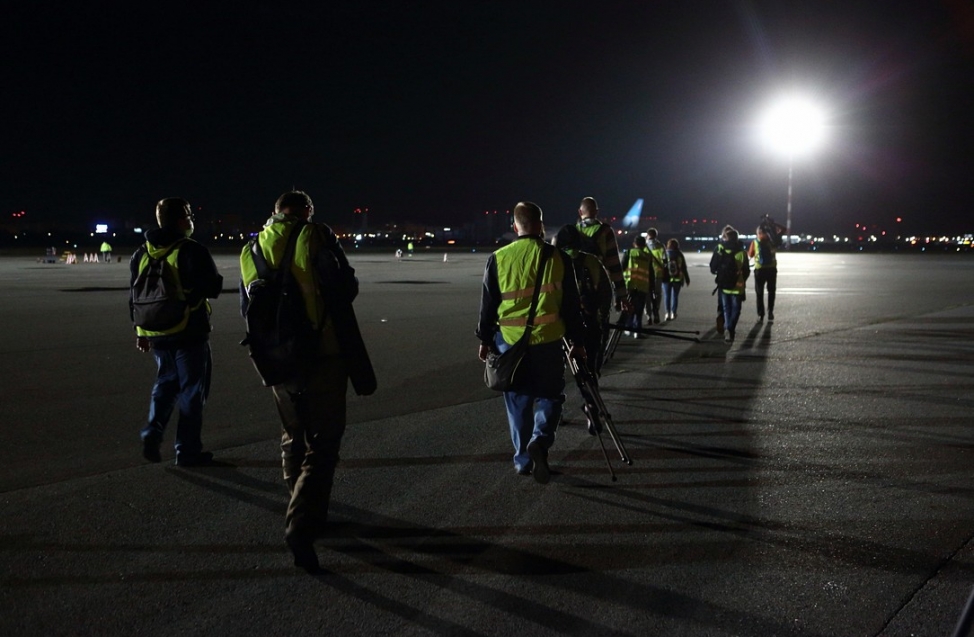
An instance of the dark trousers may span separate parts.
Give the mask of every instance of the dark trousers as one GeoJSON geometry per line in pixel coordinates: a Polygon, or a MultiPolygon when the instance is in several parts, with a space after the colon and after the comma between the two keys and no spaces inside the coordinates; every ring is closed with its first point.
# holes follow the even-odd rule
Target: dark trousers
{"type": "Polygon", "coordinates": [[[285,384],[272,387],[282,426],[282,453],[283,475],[291,496],[285,520],[287,534],[315,534],[321,531],[326,521],[335,471],[339,460],[340,447],[346,424],[346,397],[348,378],[345,365],[340,357],[326,357],[317,362],[307,381],[299,391],[285,384]]]}
{"type": "Polygon", "coordinates": [[[629,320],[627,327],[631,329],[638,329],[642,328],[642,323],[643,315],[647,308],[648,293],[630,288],[629,295],[633,308],[633,313],[629,320]]]}
{"type": "Polygon", "coordinates": [[[162,440],[164,431],[174,409],[178,406],[179,413],[174,444],[177,457],[198,455],[202,450],[201,433],[203,407],[207,399],[210,385],[212,364],[211,351],[207,341],[187,346],[164,349],[151,349],[157,364],[157,376],[152,390],[147,424],[141,431],[142,439],[162,440]]]}
{"type": "Polygon", "coordinates": [[[765,313],[764,294],[765,287],[767,287],[768,296],[767,301],[767,308],[769,312],[773,313],[775,301],[777,268],[769,267],[767,268],[759,268],[754,270],[757,307],[757,311],[758,315],[763,317],[765,313]]]}

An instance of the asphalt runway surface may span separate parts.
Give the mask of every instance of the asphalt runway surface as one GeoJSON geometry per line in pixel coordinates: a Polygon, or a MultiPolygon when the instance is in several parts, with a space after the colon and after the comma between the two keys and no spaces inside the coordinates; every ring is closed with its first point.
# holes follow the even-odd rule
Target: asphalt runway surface
{"type": "Polygon", "coordinates": [[[577,393],[569,380],[566,419],[550,456],[554,476],[547,486],[514,474],[502,400],[484,387],[474,334],[485,252],[422,253],[399,262],[390,254],[350,254],[363,286],[356,307],[381,387],[374,396],[350,398],[348,427],[332,502],[336,533],[316,544],[325,573],[312,577],[293,567],[282,537],[286,490],[280,478],[277,414],[241,347],[234,255],[217,255],[226,293],[213,302],[214,380],[205,416],[204,442],[224,465],[190,470],[173,467],[170,430],[159,465],[143,463],[138,440],[155,371],[151,356],[137,352],[127,314],[127,264],[43,265],[28,257],[0,257],[3,416],[0,428],[0,635],[260,634],[431,635],[950,635],[974,581],[974,435],[971,431],[974,261],[965,255],[780,254],[776,323],[756,322],[753,298],[746,301],[735,345],[727,346],[714,333],[715,300],[705,254],[688,254],[691,278],[672,329],[700,331],[700,343],[659,338],[623,339],[602,380],[602,392],[634,465],[624,466],[605,439],[619,481],[611,482],[597,439],[586,434],[577,393]]]}

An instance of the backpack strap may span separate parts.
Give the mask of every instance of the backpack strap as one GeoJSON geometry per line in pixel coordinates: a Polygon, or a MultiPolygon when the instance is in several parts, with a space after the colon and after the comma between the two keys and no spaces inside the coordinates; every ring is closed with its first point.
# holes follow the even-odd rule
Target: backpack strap
{"type": "Polygon", "coordinates": [[[522,338],[528,338],[534,326],[534,320],[540,295],[541,283],[544,273],[544,268],[549,257],[554,249],[554,247],[542,241],[535,287],[529,312],[527,319],[525,334],[522,338]]]}

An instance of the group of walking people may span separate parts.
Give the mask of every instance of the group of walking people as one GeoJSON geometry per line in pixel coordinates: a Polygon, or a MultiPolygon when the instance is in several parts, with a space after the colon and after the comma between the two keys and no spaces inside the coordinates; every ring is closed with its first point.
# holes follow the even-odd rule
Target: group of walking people
{"type": "Polygon", "coordinates": [[[626,284],[633,307],[628,324],[631,329],[628,333],[637,338],[643,338],[641,332],[644,314],[654,324],[676,320],[680,293],[684,286],[689,286],[690,279],[686,261],[677,239],[671,239],[664,245],[658,238],[657,228],[649,228],[644,237],[641,233],[634,238],[632,248],[626,252],[623,261],[626,284]],[[661,320],[661,308],[665,314],[661,320]]]}
{"type": "MultiPolygon", "coordinates": [[[[484,274],[477,335],[480,341],[478,357],[486,362],[490,354],[507,352],[530,329],[527,351],[510,388],[503,393],[514,453],[513,462],[516,473],[546,484],[552,474],[547,460],[560,423],[565,399],[565,355],[587,366],[596,383],[601,370],[613,304],[626,322],[630,334],[640,338],[644,316],[655,325],[677,319],[680,291],[691,283],[687,263],[676,238],[662,244],[654,227],[634,238],[632,248],[620,256],[614,230],[599,218],[596,199],[587,196],[580,203],[578,223],[560,228],[551,243],[559,249],[545,257],[543,212],[535,202],[519,202],[513,211],[517,239],[488,257],[484,274]]],[[[776,267],[772,238],[763,226],[750,246],[745,248],[734,228],[726,226],[709,265],[716,278],[719,308],[718,331],[732,344],[750,270],[749,259],[755,259],[759,320],[764,318],[763,288],[768,287],[768,321],[774,318],[776,267]]]]}
{"type": "MultiPolygon", "coordinates": [[[[596,199],[586,196],[580,203],[577,223],[559,228],[550,245],[546,244],[542,208],[531,202],[519,202],[513,211],[517,239],[490,255],[485,268],[477,334],[480,360],[509,349],[526,333],[529,337],[520,369],[504,398],[517,473],[547,484],[552,474],[547,459],[562,417],[565,396],[565,355],[585,365],[597,383],[609,334],[612,308],[629,318],[628,326],[638,337],[644,315],[654,324],[677,319],[680,290],[691,283],[686,261],[676,238],[662,244],[655,229],[635,238],[632,248],[620,256],[615,231],[600,219],[596,199]]],[[[293,288],[281,287],[281,304],[288,290],[297,290],[299,313],[312,336],[311,345],[293,354],[295,375],[281,381],[268,382],[280,417],[283,476],[290,496],[285,519],[285,539],[297,566],[313,573],[319,568],[313,542],[327,531],[328,506],[346,420],[346,394],[349,381],[359,395],[371,394],[377,384],[350,305],[358,293],[358,281],[333,231],[325,224],[311,222],[315,207],[306,192],[294,191],[281,194],[261,232],[240,251],[240,311],[252,325],[247,311],[253,296],[274,282],[291,281],[293,288]]],[[[198,467],[216,463],[201,441],[202,413],[209,392],[212,364],[208,338],[211,327],[209,300],[220,295],[224,283],[207,248],[193,240],[194,213],[186,199],[166,198],[156,204],[157,228],[147,231],[145,243],[132,255],[130,309],[139,352],[152,352],[157,368],[147,419],[141,431],[142,455],[149,462],[160,462],[163,436],[173,411],[178,410],[174,447],[177,466],[198,467]]],[[[776,265],[772,240],[759,229],[758,239],[745,249],[733,227],[727,226],[711,263],[719,294],[718,328],[732,343],[749,274],[749,257],[755,260],[759,317],[764,318],[763,287],[768,287],[768,321],[774,318],[776,265]]]]}
{"type": "Polygon", "coordinates": [[[710,269],[715,276],[716,285],[715,292],[718,296],[716,331],[723,335],[726,343],[732,344],[736,337],[736,331],[746,293],[746,283],[751,273],[750,259],[754,260],[755,290],[758,321],[765,319],[765,289],[767,289],[767,320],[773,323],[776,292],[777,266],[774,229],[763,223],[756,230],[755,239],[746,246],[740,239],[738,231],[729,224],[723,228],[720,240],[711,258],[710,269]]]}

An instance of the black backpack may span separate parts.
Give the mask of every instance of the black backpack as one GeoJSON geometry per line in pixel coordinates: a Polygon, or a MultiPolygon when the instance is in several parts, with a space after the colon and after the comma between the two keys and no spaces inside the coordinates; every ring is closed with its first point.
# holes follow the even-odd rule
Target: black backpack
{"type": "MultiPolygon", "coordinates": [[[[595,255],[601,260],[603,259],[597,238],[607,227],[611,233],[611,228],[608,228],[605,224],[599,223],[596,230],[592,235],[588,235],[580,224],[578,227],[580,238],[580,251],[595,255]]],[[[583,226],[587,228],[592,226],[583,226]]]]}
{"type": "Polygon", "coordinates": [[[739,265],[735,256],[740,250],[736,250],[732,252],[721,252],[716,272],[715,281],[718,289],[734,289],[737,287],[739,274],[739,265]]]}
{"type": "Polygon", "coordinates": [[[773,252],[770,244],[755,239],[756,249],[756,263],[763,266],[771,265],[774,260],[773,252]]]}
{"type": "Polygon", "coordinates": [[[670,280],[682,280],[682,273],[678,255],[671,258],[667,258],[666,263],[666,271],[670,280]]]}
{"type": "Polygon", "coordinates": [[[186,240],[182,239],[177,241],[159,258],[150,257],[146,246],[147,267],[139,272],[131,287],[131,296],[132,316],[135,325],[145,331],[154,332],[164,332],[176,327],[188,317],[188,305],[178,274],[167,259],[175,249],[186,240]]]}
{"type": "Polygon", "coordinates": [[[276,270],[269,267],[256,236],[248,243],[257,271],[257,278],[249,284],[244,292],[242,311],[246,324],[247,334],[241,344],[249,346],[249,355],[264,385],[271,386],[298,379],[306,373],[318,350],[318,335],[308,318],[300,288],[290,271],[298,237],[305,223],[297,222],[289,235],[281,262],[276,270]]]}

